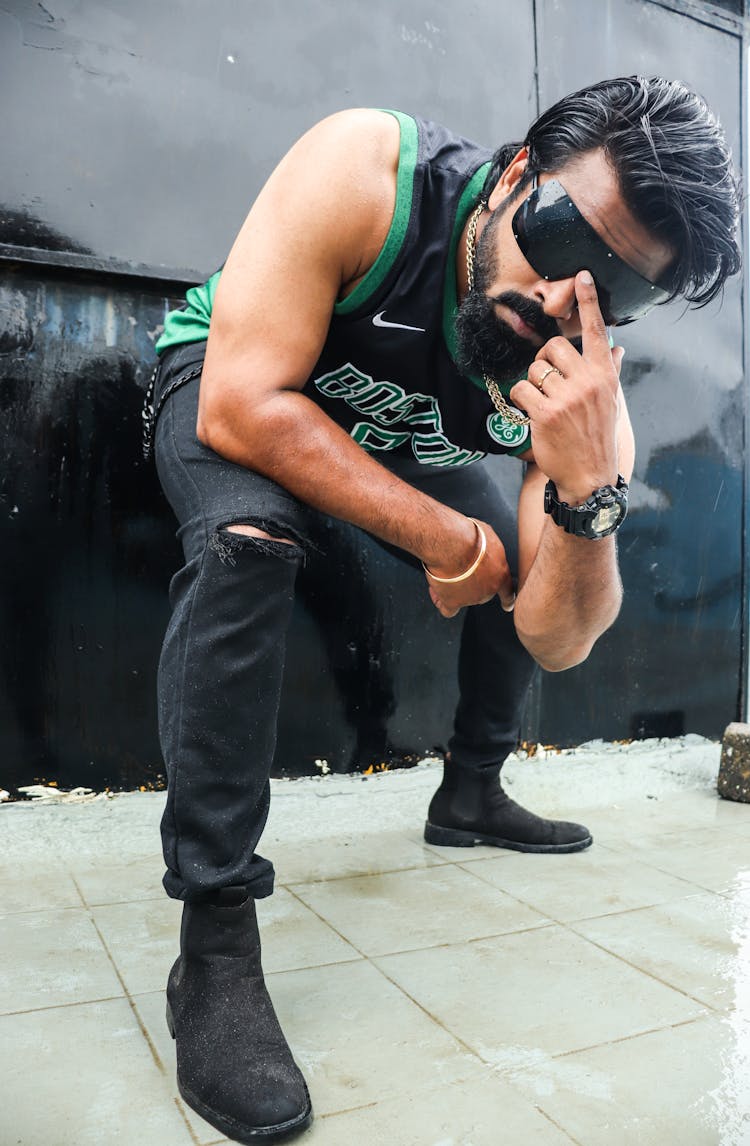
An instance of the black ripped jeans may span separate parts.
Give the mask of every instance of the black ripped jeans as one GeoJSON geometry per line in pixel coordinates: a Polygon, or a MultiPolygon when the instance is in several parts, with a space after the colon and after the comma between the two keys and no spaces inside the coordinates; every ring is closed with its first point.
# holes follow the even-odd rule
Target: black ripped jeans
{"type": "MultiPolygon", "coordinates": [[[[159,726],[168,779],[168,797],[161,825],[168,895],[189,900],[225,886],[245,884],[256,899],[272,894],[273,865],[256,852],[269,810],[269,776],[274,754],[287,632],[298,570],[321,527],[332,522],[262,475],[228,462],[199,442],[195,435],[200,368],[205,342],[166,352],[156,383],[155,404],[159,410],[154,442],[159,478],[177,518],[185,562],[170,583],[171,616],[159,665],[159,726]],[[250,524],[293,544],[227,532],[228,524],[250,524]]],[[[465,610],[459,658],[460,699],[449,749],[457,765],[497,771],[517,740],[521,712],[534,664],[516,637],[512,616],[504,613],[497,600],[465,610]]],[[[481,462],[468,467],[433,467],[383,454],[379,459],[395,474],[442,502],[491,524],[505,544],[513,568],[515,564],[516,513],[481,462]]]]}

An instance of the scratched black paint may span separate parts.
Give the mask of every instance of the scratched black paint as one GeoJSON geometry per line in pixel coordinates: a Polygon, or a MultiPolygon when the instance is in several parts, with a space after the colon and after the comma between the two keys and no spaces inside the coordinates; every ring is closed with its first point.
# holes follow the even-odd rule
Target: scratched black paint
{"type": "MultiPolygon", "coordinates": [[[[166,585],[179,560],[171,519],[152,468],[140,459],[140,405],[152,362],[152,343],[174,290],[147,280],[203,276],[220,263],[249,202],[278,155],[308,123],[336,107],[357,104],[403,106],[440,119],[488,143],[518,136],[534,112],[534,7],[513,2],[477,4],[469,47],[456,6],[431,5],[427,27],[420,3],[384,4],[372,16],[378,35],[362,38],[358,7],[321,3],[314,55],[303,32],[309,21],[300,0],[285,17],[287,66],[280,76],[269,37],[279,27],[269,15],[260,26],[245,5],[228,1],[208,7],[185,0],[130,4],[128,21],[109,4],[0,0],[0,82],[13,84],[25,122],[4,116],[0,128],[7,170],[0,220],[0,433],[4,462],[0,481],[0,787],[44,777],[95,787],[160,782],[154,695],[159,642],[167,617],[166,585]],[[503,53],[507,97],[498,109],[494,60],[512,26],[517,50],[503,53]],[[35,108],[45,90],[71,129],[56,136],[35,108]],[[193,118],[184,116],[186,94],[198,81],[205,101],[193,118]],[[467,51],[471,53],[472,90],[464,82],[467,51]],[[332,44],[337,50],[337,70],[326,68],[332,44]],[[441,76],[439,93],[431,80],[438,62],[441,76]],[[373,57],[371,42],[391,48],[373,57]]],[[[524,736],[554,743],[688,731],[716,735],[741,712],[744,501],[744,407],[741,290],[734,285],[724,305],[678,324],[664,311],[627,330],[625,384],[640,446],[631,509],[619,546],[626,597],[621,618],[583,667],[539,681],[530,696],[524,736]]],[[[291,631],[275,773],[339,769],[404,758],[446,744],[455,696],[454,668],[460,621],[445,622],[431,609],[418,574],[348,527],[333,528],[305,569],[291,631]]],[[[741,29],[725,19],[713,27],[644,0],[593,9],[585,0],[537,0],[536,27],[541,105],[605,71],[677,71],[708,95],[739,147],[741,29]]]]}

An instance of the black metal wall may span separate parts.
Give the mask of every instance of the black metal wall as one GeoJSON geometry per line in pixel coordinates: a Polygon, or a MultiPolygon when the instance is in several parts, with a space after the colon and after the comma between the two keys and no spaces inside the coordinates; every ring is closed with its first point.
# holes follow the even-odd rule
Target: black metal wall
{"type": "MultiPolygon", "coordinates": [[[[730,14],[690,0],[565,0],[481,0],[460,6],[445,0],[386,0],[381,4],[296,0],[275,7],[239,0],[162,0],[157,6],[141,0],[0,0],[0,142],[4,159],[0,214],[0,417],[4,463],[0,489],[2,678],[0,682],[0,786],[44,776],[66,783],[133,785],[155,779],[160,771],[153,692],[168,580],[178,561],[169,512],[139,448],[139,408],[163,315],[188,282],[202,279],[222,261],[254,195],[277,159],[304,127],[336,108],[359,105],[403,107],[440,120],[490,145],[521,136],[536,110],[572,88],[607,75],[636,71],[676,75],[699,89],[720,114],[741,158],[743,25],[730,14]]],[[[627,598],[621,618],[581,669],[541,679],[531,698],[524,733],[549,743],[689,730],[717,736],[741,712],[743,687],[745,420],[742,283],[735,282],[721,306],[678,320],[680,309],[662,310],[622,334],[627,350],[624,374],[639,450],[630,517],[620,547],[627,598]]],[[[441,620],[426,599],[419,576],[350,530],[344,530],[326,566],[312,563],[303,581],[290,639],[276,771],[314,770],[318,759],[336,770],[444,744],[450,729],[458,623],[441,620]]],[[[498,461],[498,480],[518,485],[517,463],[498,461]]]]}
{"type": "MultiPolygon", "coordinates": [[[[620,334],[627,353],[622,377],[638,444],[631,517],[621,542],[621,568],[627,595],[617,626],[601,641],[587,664],[563,677],[545,680],[539,721],[543,740],[598,734],[602,717],[607,733],[619,736],[695,732],[717,736],[738,710],[742,677],[744,452],[745,420],[743,290],[739,277],[728,286],[723,304],[683,316],[679,305],[653,314],[620,334]]],[[[742,154],[742,40],[724,30],[654,4],[628,0],[593,5],[584,0],[541,0],[539,7],[540,100],[545,106],[575,86],[603,75],[634,71],[668,74],[692,84],[719,113],[739,161],[742,154]],[[586,30],[583,37],[565,36],[570,23],[586,30]]]]}

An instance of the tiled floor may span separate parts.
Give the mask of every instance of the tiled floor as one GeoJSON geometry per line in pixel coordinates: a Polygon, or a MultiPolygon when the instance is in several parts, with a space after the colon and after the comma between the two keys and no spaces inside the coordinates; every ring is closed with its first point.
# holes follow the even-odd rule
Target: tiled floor
{"type": "MultiPolygon", "coordinates": [[[[750,1146],[750,806],[721,802],[713,791],[719,747],[695,740],[580,753],[510,768],[512,794],[545,814],[585,818],[596,838],[591,850],[568,856],[534,856],[494,850],[430,848],[421,840],[421,820],[440,771],[429,763],[407,773],[275,783],[273,812],[263,845],[277,867],[277,893],[259,906],[270,991],[312,1094],[317,1121],[299,1141],[314,1146],[521,1146],[750,1146]]],[[[71,807],[10,805],[0,808],[0,1145],[7,1146],[205,1146],[222,1138],[181,1102],[174,1083],[174,1046],[164,1025],[164,980],[176,952],[180,907],[161,893],[157,830],[163,794],[133,794],[71,807]]]]}

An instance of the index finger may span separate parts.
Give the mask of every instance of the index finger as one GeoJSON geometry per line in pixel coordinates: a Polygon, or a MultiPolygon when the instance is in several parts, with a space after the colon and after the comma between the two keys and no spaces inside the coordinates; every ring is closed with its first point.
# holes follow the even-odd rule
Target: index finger
{"type": "Polygon", "coordinates": [[[609,339],[606,326],[601,312],[596,288],[593,277],[588,270],[582,270],[576,276],[575,287],[582,332],[582,349],[584,359],[611,362],[609,339]]]}

